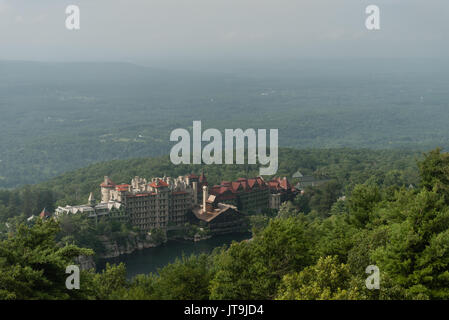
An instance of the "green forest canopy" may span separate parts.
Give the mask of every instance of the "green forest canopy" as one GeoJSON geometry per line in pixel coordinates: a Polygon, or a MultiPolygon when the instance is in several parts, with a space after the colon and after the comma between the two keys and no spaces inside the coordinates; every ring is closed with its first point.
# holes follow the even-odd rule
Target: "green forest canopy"
{"type": "MultiPolygon", "coordinates": [[[[171,163],[168,157],[159,158],[145,158],[126,160],[117,160],[95,164],[87,167],[63,174],[46,182],[11,190],[0,190],[0,222],[17,215],[29,216],[38,214],[45,207],[51,211],[57,205],[70,205],[86,203],[89,192],[94,192],[96,199],[100,198],[99,184],[103,181],[104,176],[108,175],[115,183],[129,183],[132,178],[137,175],[148,178],[166,175],[175,177],[193,172],[199,174],[203,169],[210,184],[219,183],[224,180],[232,180],[242,177],[254,177],[258,175],[258,167],[254,165],[180,165],[176,166],[171,163]]],[[[276,176],[285,176],[293,183],[299,180],[292,178],[298,170],[304,175],[314,175],[318,177],[328,177],[335,180],[339,186],[337,193],[344,196],[357,184],[364,183],[368,180],[374,183],[389,185],[417,185],[419,181],[416,161],[422,157],[421,153],[417,152],[394,150],[367,150],[337,149],[319,150],[313,149],[301,150],[282,148],[279,152],[279,169],[276,176]]]]}
{"type": "Polygon", "coordinates": [[[49,63],[0,61],[0,187],[9,188],[42,182],[68,171],[109,160],[160,156],[168,153],[172,145],[169,140],[170,132],[177,128],[191,128],[193,120],[201,120],[204,128],[216,128],[222,132],[226,128],[279,128],[279,146],[298,148],[352,148],[428,150],[437,146],[448,147],[447,137],[449,136],[447,103],[449,99],[447,68],[436,61],[382,61],[366,62],[349,60],[345,62],[308,64],[298,69],[275,74],[262,69],[263,75],[244,75],[161,70],[123,63],[49,63]]]}
{"type": "Polygon", "coordinates": [[[255,232],[252,241],[235,242],[229,247],[218,248],[212,254],[186,257],[164,267],[157,274],[141,275],[127,281],[125,265],[109,266],[102,272],[82,271],[82,290],[69,292],[64,289],[63,267],[82,251],[73,245],[58,246],[55,240],[58,229],[57,223],[51,220],[39,222],[33,227],[20,226],[16,232],[0,243],[0,298],[5,299],[312,299],[449,299],[449,180],[449,155],[434,149],[418,165],[421,181],[420,187],[414,188],[368,183],[356,185],[346,200],[335,203],[329,216],[322,217],[313,213],[305,214],[295,209],[294,204],[284,204],[277,217],[270,218],[267,226],[255,232]],[[379,267],[381,280],[379,290],[368,290],[365,286],[365,268],[371,264],[379,267]]]}

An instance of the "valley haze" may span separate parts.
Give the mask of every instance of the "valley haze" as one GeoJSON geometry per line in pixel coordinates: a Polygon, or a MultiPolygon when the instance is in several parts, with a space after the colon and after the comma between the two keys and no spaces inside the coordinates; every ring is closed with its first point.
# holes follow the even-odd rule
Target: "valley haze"
{"type": "Polygon", "coordinates": [[[446,60],[412,59],[345,59],[339,60],[320,60],[290,61],[291,67],[288,71],[271,64],[255,73],[224,73],[163,70],[126,63],[92,62],[55,63],[10,61],[0,61],[0,134],[0,187],[9,188],[43,181],[67,171],[83,167],[92,163],[116,159],[168,155],[170,150],[169,135],[176,127],[191,130],[193,120],[201,119],[204,128],[223,130],[227,128],[279,128],[279,146],[301,148],[357,148],[427,150],[437,146],[448,147],[449,123],[447,82],[449,77],[449,65],[446,60]]]}

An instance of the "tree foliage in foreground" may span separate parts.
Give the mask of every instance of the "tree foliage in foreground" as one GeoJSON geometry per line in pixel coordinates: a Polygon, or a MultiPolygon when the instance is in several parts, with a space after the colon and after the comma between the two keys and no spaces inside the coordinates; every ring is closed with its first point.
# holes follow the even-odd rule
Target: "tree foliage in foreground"
{"type": "Polygon", "coordinates": [[[58,224],[52,220],[39,221],[31,228],[21,224],[15,234],[0,242],[0,299],[54,299],[85,298],[82,292],[75,290],[67,290],[65,284],[67,276],[65,272],[67,266],[73,264],[73,259],[81,255],[89,255],[94,253],[90,250],[79,248],[73,245],[67,245],[63,247],[58,247],[55,240],[56,235],[59,230],[58,224]]]}
{"type": "Polygon", "coordinates": [[[140,275],[130,280],[126,279],[125,265],[109,266],[102,273],[83,272],[80,291],[65,291],[65,266],[77,256],[89,253],[70,244],[59,248],[54,239],[58,229],[58,225],[51,221],[39,222],[32,228],[21,226],[16,232],[0,243],[0,297],[4,299],[261,299],[449,299],[449,181],[445,178],[449,168],[449,156],[436,150],[429,153],[419,165],[423,182],[421,188],[410,189],[403,186],[380,186],[368,181],[355,187],[345,201],[335,201],[324,215],[313,210],[306,214],[299,210],[296,202],[283,205],[278,216],[256,219],[257,226],[252,239],[221,248],[208,255],[185,257],[159,270],[156,274],[140,275]],[[365,268],[370,265],[377,265],[380,271],[380,290],[368,290],[365,285],[365,268]]]}

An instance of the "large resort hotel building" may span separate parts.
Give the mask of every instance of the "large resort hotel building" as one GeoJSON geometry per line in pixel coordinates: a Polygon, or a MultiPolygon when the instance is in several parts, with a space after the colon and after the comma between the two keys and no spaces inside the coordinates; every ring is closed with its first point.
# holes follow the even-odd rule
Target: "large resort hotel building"
{"type": "Polygon", "coordinates": [[[261,177],[250,179],[241,178],[233,182],[224,181],[219,185],[209,188],[204,172],[200,176],[192,174],[175,178],[168,177],[154,178],[148,181],[137,176],[131,180],[131,184],[115,184],[107,175],[101,185],[101,202],[97,204],[91,192],[87,205],[59,207],[55,210],[55,215],[70,214],[86,214],[90,217],[100,218],[106,216],[128,222],[144,231],[149,231],[153,229],[170,229],[185,225],[187,222],[192,223],[192,216],[211,225],[214,219],[218,221],[223,220],[226,215],[235,216],[245,213],[259,212],[265,209],[278,209],[282,202],[293,199],[296,194],[296,190],[288,182],[286,178],[276,178],[266,183],[261,177]],[[228,213],[232,211],[232,215],[228,213]]]}

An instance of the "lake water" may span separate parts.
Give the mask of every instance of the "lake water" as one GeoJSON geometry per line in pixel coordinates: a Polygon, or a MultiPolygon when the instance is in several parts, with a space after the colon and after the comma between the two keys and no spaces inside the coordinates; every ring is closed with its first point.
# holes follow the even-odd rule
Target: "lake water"
{"type": "Polygon", "coordinates": [[[146,274],[151,272],[156,273],[158,268],[161,268],[170,263],[174,262],[176,258],[181,258],[183,254],[186,256],[190,256],[191,254],[210,253],[215,248],[230,244],[234,241],[240,241],[251,238],[251,234],[232,234],[228,235],[217,236],[210,239],[197,242],[181,240],[172,240],[160,246],[153,248],[149,248],[141,250],[137,250],[131,254],[121,256],[117,258],[107,259],[103,259],[97,263],[97,271],[103,270],[107,262],[112,263],[118,263],[123,262],[126,264],[127,272],[127,277],[131,278],[138,274],[146,274]]]}

